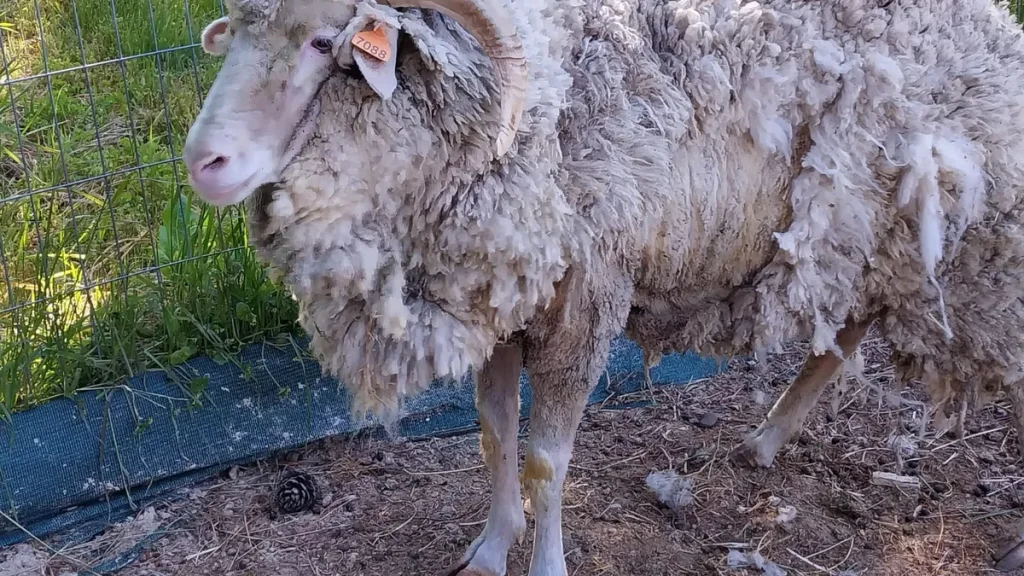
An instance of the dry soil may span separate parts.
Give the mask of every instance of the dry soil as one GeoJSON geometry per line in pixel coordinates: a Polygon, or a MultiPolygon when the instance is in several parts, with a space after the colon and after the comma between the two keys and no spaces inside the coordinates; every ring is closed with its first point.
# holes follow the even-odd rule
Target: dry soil
{"type": "MultiPolygon", "coordinates": [[[[658,388],[589,408],[579,433],[564,496],[565,551],[570,575],[660,575],[771,574],[771,570],[729,567],[729,560],[757,553],[787,574],[954,575],[994,574],[991,556],[1010,534],[1021,514],[1022,466],[1005,400],[970,416],[964,440],[951,432],[937,438],[932,429],[919,439],[922,410],[911,402],[893,406],[865,384],[853,382],[842,397],[831,386],[797,442],[782,450],[771,469],[751,469],[730,461],[729,452],[757,423],[798,370],[805,346],[794,346],[761,368],[736,360],[727,374],[687,387],[658,388]],[[672,470],[692,481],[693,503],[670,509],[645,485],[650,472],[672,470]],[[898,473],[919,479],[918,489],[875,485],[874,472],[898,473]],[[653,405],[631,407],[640,400],[653,405]]],[[[487,514],[489,488],[475,433],[458,437],[414,442],[351,438],[326,440],[190,488],[186,498],[153,510],[85,545],[55,552],[38,543],[0,554],[0,574],[16,553],[37,558],[25,574],[71,574],[79,564],[126,547],[157,523],[170,531],[120,574],[124,576],[188,575],[347,576],[444,575],[482,527],[487,514]],[[293,515],[271,513],[273,481],[285,470],[304,470],[322,484],[322,509],[293,515]]],[[[886,389],[892,374],[881,342],[873,339],[863,348],[866,381],[886,389]]],[[[532,518],[528,538],[510,554],[509,576],[527,574],[532,518]]],[[[920,399],[920,390],[903,390],[904,399],[920,399]]],[[[522,422],[520,455],[529,423],[522,422]]]]}

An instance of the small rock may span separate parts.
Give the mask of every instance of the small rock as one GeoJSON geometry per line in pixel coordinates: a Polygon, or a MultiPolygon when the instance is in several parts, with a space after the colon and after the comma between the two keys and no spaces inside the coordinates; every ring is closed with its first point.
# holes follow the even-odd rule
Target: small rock
{"type": "Polygon", "coordinates": [[[706,412],[700,419],[697,423],[697,425],[703,428],[710,428],[716,425],[719,419],[719,417],[715,413],[711,412],[706,412]]]}

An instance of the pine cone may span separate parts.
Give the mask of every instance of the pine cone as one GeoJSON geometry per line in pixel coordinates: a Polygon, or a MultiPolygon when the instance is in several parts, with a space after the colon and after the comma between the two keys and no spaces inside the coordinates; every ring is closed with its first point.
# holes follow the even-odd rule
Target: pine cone
{"type": "Polygon", "coordinates": [[[278,483],[275,490],[274,499],[277,506],[282,512],[290,514],[298,513],[312,508],[319,502],[319,491],[316,481],[308,474],[304,472],[293,471],[285,474],[278,483]]]}

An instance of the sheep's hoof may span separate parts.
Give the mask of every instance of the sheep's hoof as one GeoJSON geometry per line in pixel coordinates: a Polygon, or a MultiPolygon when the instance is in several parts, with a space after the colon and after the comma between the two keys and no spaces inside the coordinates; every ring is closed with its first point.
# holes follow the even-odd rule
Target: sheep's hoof
{"type": "Polygon", "coordinates": [[[760,464],[757,460],[758,457],[756,447],[751,446],[747,441],[735,447],[732,451],[730,455],[733,461],[743,466],[750,468],[756,468],[760,466],[760,464]]]}
{"type": "Polygon", "coordinates": [[[994,555],[996,569],[1005,572],[1013,571],[1018,569],[1024,567],[1024,518],[1018,524],[1013,538],[994,555]]]}
{"type": "Polygon", "coordinates": [[[788,435],[780,427],[764,422],[746,438],[743,443],[733,449],[731,456],[734,461],[752,468],[760,467],[765,468],[771,467],[778,450],[788,441],[788,435]]]}
{"type": "Polygon", "coordinates": [[[1024,542],[1015,541],[998,552],[996,555],[997,560],[994,567],[999,571],[1008,572],[1024,567],[1024,542]]]}
{"type": "Polygon", "coordinates": [[[503,576],[492,572],[475,567],[468,566],[468,562],[464,561],[450,569],[446,574],[446,576],[503,576]]]}

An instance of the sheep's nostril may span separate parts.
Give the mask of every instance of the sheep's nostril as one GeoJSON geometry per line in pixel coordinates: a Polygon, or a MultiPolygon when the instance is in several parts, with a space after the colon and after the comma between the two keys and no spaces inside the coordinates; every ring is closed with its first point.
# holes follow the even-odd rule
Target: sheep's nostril
{"type": "Polygon", "coordinates": [[[221,168],[227,163],[227,159],[223,156],[216,156],[211,160],[207,162],[202,166],[201,170],[205,172],[206,171],[213,171],[217,170],[221,168]]]}

